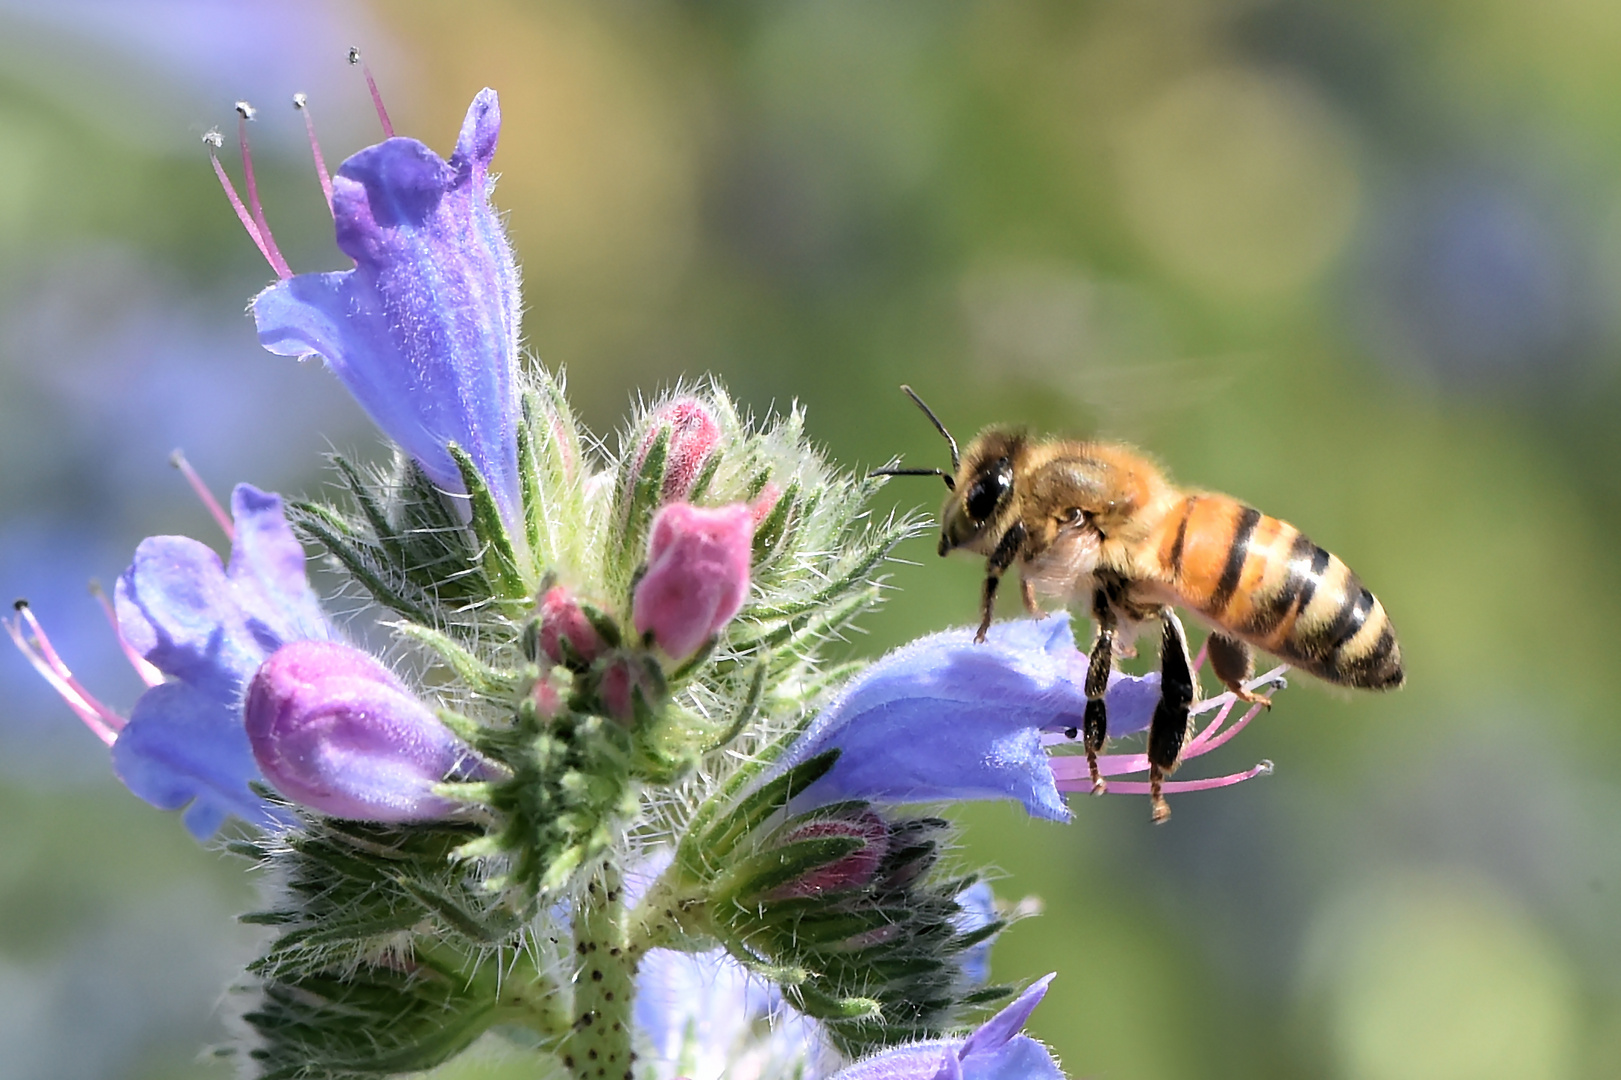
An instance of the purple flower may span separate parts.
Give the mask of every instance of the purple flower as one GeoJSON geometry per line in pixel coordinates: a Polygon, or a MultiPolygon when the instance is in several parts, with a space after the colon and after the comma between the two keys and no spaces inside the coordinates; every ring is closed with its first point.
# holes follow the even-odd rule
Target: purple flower
{"type": "Polygon", "coordinates": [[[465,494],[465,483],[447,447],[452,442],[467,454],[489,489],[509,530],[521,533],[522,513],[517,462],[519,299],[518,273],[499,219],[489,202],[489,165],[496,149],[501,118],[496,93],[486,88],[473,100],[448,163],[418,140],[396,136],[351,156],[331,179],[337,245],[357,263],[353,270],[299,275],[277,282],[254,299],[252,307],[263,347],[282,355],[320,355],[378,425],[444,490],[465,494]]]}
{"type": "MultiPolygon", "coordinates": [[[[857,677],[828,705],[777,765],[778,772],[834,747],[844,751],[831,771],[804,792],[799,805],[855,799],[894,803],[1014,798],[1032,815],[1058,821],[1070,817],[1060,792],[1090,789],[1085,757],[1049,757],[1049,750],[1071,742],[1084,714],[1087,659],[1074,645],[1067,614],[995,623],[985,643],[976,644],[968,627],[924,637],[886,655],[857,677]]],[[[1147,729],[1159,694],[1159,675],[1131,676],[1112,673],[1107,696],[1111,738],[1147,729]]],[[[1186,744],[1184,761],[1222,744],[1253,717],[1259,705],[1226,730],[1220,730],[1234,706],[1233,694],[1224,694],[1195,705],[1195,714],[1216,710],[1216,719],[1186,744]]],[[[1147,770],[1146,757],[1137,754],[1100,756],[1099,773],[1108,776],[1147,770]]],[[[1222,786],[1270,769],[1265,765],[1229,777],[1165,784],[1166,792],[1222,786]]],[[[1146,793],[1146,782],[1111,783],[1110,792],[1146,793]]],[[[1275,671],[1255,685],[1275,680],[1275,671]]]]}
{"type": "Polygon", "coordinates": [[[896,1047],[871,1056],[835,1074],[832,1080],[1062,1080],[1063,1075],[1049,1051],[1037,1041],[1021,1033],[1023,1025],[1044,996],[1053,975],[1049,974],[1025,990],[1020,996],[964,1039],[937,1040],[896,1047]]]}
{"type": "Polygon", "coordinates": [[[638,634],[649,635],[666,655],[678,661],[689,656],[717,634],[740,611],[748,591],[754,520],[748,504],[740,503],[709,509],[675,502],[662,508],[653,522],[649,547],[647,572],[637,584],[633,599],[633,621],[638,634]]]}
{"type": "Polygon", "coordinates": [[[457,804],[432,794],[432,786],[459,772],[471,753],[383,664],[358,649],[336,642],[302,641],[285,644],[260,667],[249,685],[243,712],[244,724],[256,760],[271,784],[286,797],[328,816],[369,821],[400,822],[439,819],[453,811],[457,804]]]}
{"type": "Polygon", "coordinates": [[[185,808],[184,823],[199,839],[213,834],[230,814],[264,827],[283,819],[248,788],[261,778],[241,718],[243,690],[263,661],[287,642],[330,639],[332,631],[304,574],[304,552],[283,516],[281,498],[242,483],[232,494],[232,519],[221,519],[233,541],[228,569],[209,547],[187,537],[161,536],[145,539],[116,586],[116,613],[106,605],[125,653],[148,686],[127,719],[99,701],[72,676],[28,607],[19,602],[17,619],[6,626],[17,646],[90,729],[110,747],[114,770],[134,794],[165,811],[185,808]]]}

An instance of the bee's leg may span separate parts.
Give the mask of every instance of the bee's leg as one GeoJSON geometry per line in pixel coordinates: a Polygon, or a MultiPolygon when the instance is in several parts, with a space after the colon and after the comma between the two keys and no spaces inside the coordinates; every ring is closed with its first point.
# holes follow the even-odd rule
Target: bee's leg
{"type": "Polygon", "coordinates": [[[1022,523],[1016,522],[1004,535],[987,561],[982,596],[982,619],[975,638],[976,643],[983,643],[994,618],[994,603],[1001,575],[1014,563],[1023,548],[1028,535],[1022,523]]]}
{"type": "Polygon", "coordinates": [[[1160,612],[1162,627],[1161,662],[1161,695],[1149,728],[1147,754],[1150,763],[1151,815],[1154,823],[1162,823],[1170,817],[1170,810],[1161,793],[1161,783],[1176,769],[1190,729],[1190,707],[1195,697],[1196,686],[1188,653],[1185,633],[1175,613],[1168,607],[1160,612]]]}
{"type": "Polygon", "coordinates": [[[1219,633],[1212,633],[1206,644],[1213,672],[1222,683],[1242,701],[1270,706],[1270,701],[1268,697],[1245,690],[1242,684],[1254,676],[1254,659],[1252,650],[1246,643],[1219,633]]]}
{"type": "Polygon", "coordinates": [[[1030,615],[1039,618],[1045,614],[1037,602],[1033,584],[1021,573],[1020,583],[1022,600],[1027,611],[1030,615]]]}
{"type": "Polygon", "coordinates": [[[1116,626],[1115,614],[1102,589],[1094,593],[1093,616],[1097,626],[1097,634],[1090,652],[1085,688],[1087,700],[1083,725],[1084,742],[1094,795],[1102,795],[1108,786],[1098,773],[1097,755],[1104,749],[1107,737],[1107,718],[1105,698],[1114,657],[1116,626]]]}

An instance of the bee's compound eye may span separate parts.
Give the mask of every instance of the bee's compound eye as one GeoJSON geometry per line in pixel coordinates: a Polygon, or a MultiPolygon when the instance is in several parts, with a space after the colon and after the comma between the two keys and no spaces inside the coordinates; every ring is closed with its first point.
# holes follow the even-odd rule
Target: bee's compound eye
{"type": "Polygon", "coordinates": [[[984,522],[993,515],[1001,501],[1012,488],[1013,480],[1011,464],[1004,456],[981,471],[976,478],[965,497],[965,508],[969,516],[976,522],[984,522]]]}

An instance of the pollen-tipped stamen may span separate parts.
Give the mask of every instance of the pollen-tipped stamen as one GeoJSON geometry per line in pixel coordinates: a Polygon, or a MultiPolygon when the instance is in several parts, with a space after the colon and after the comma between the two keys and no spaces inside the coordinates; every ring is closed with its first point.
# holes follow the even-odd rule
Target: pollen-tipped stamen
{"type": "Polygon", "coordinates": [[[369,89],[385,138],[394,138],[394,130],[381,98],[379,90],[368,65],[362,61],[361,50],[356,46],[351,46],[348,56],[350,64],[360,66],[369,89]]]}
{"type": "Polygon", "coordinates": [[[233,520],[209,490],[186,458],[181,450],[177,449],[170,454],[170,464],[180,471],[225,534],[228,541],[235,541],[235,529],[233,520]]]}
{"type": "Polygon", "coordinates": [[[331,179],[314,128],[312,115],[308,105],[306,93],[298,92],[293,95],[293,104],[303,117],[320,185],[330,214],[333,200],[331,179]]]}
{"type": "Polygon", "coordinates": [[[112,746],[126,722],[124,718],[101,703],[81,685],[57,653],[25,600],[17,600],[14,605],[16,618],[5,621],[6,630],[19,650],[36,670],[58,693],[68,705],[104,744],[112,746]]]}
{"type": "Polygon", "coordinates": [[[244,228],[270,266],[283,278],[290,276],[290,272],[285,274],[278,270],[274,259],[257,224],[241,199],[218,157],[218,151],[223,145],[223,139],[217,130],[211,130],[203,135],[203,142],[208,146],[212,167],[230,203],[244,228]]]}
{"type": "Polygon", "coordinates": [[[157,686],[165,681],[165,676],[158,668],[139,653],[130,643],[122,632],[117,620],[116,612],[110,599],[97,581],[91,581],[90,586],[91,595],[97,600],[107,619],[124,654],[144,683],[149,687],[157,686]]]}
{"type": "Polygon", "coordinates": [[[264,248],[274,270],[284,279],[292,277],[290,268],[275,242],[268,225],[257,190],[256,176],[253,166],[246,124],[256,116],[256,110],[246,100],[236,102],[235,107],[239,117],[238,125],[240,150],[243,164],[248,206],[262,236],[264,248]]]}

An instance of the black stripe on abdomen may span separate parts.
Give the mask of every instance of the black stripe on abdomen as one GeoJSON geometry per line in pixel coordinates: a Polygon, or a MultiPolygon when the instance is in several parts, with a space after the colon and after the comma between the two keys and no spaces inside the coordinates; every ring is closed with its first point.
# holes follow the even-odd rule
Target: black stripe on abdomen
{"type": "MultiPolygon", "coordinates": [[[[1310,590],[1314,590],[1316,579],[1312,570],[1315,560],[1315,552],[1321,552],[1305,535],[1297,531],[1288,559],[1286,576],[1278,591],[1257,604],[1244,632],[1262,638],[1268,637],[1300,599],[1302,610],[1310,598],[1310,590]]],[[[1326,552],[1322,552],[1326,565],[1326,552]]]]}
{"type": "Polygon", "coordinates": [[[1244,565],[1249,555],[1249,542],[1262,515],[1254,507],[1244,507],[1240,514],[1221,577],[1206,603],[1205,612],[1212,616],[1218,615],[1226,608],[1238,586],[1244,565]]]}

